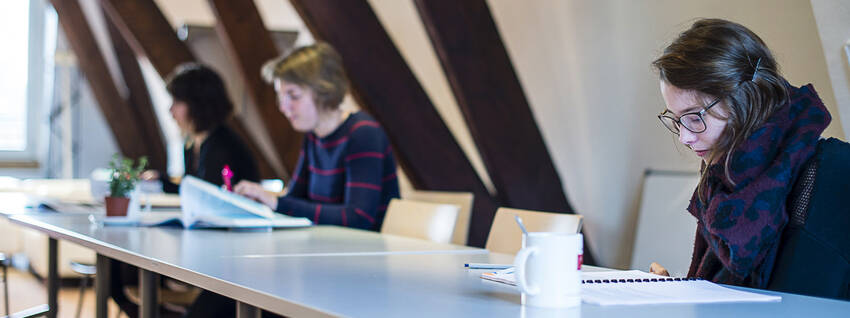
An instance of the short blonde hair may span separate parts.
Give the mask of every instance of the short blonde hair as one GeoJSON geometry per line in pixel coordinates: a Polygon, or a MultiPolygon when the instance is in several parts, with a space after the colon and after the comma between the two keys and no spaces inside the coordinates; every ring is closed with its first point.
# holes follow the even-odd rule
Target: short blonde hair
{"type": "Polygon", "coordinates": [[[265,63],[262,69],[262,77],[269,83],[273,83],[276,78],[284,81],[309,88],[313,91],[316,104],[321,108],[328,109],[338,109],[349,88],[348,80],[344,70],[341,56],[332,46],[323,42],[318,42],[312,45],[297,48],[287,55],[276,58],[265,63]]]}

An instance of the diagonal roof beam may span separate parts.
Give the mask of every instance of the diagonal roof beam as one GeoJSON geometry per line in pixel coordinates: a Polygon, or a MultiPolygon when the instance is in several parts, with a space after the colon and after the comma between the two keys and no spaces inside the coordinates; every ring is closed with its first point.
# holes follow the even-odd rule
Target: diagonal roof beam
{"type": "Polygon", "coordinates": [[[271,139],[273,146],[284,162],[285,167],[290,170],[294,170],[299,155],[302,138],[301,134],[296,132],[288,121],[279,111],[277,107],[277,100],[273,88],[263,81],[260,71],[264,62],[276,57],[280,54],[263,22],[261,17],[253,1],[209,0],[210,5],[217,19],[216,29],[230,56],[240,72],[256,108],[257,113],[262,117],[265,128],[271,139]]]}
{"type": "MultiPolygon", "coordinates": [[[[193,62],[197,60],[186,44],[179,39],[176,33],[153,0],[100,0],[105,12],[137,54],[146,56],[162,78],[166,78],[178,65],[187,62],[193,62]]],[[[260,149],[253,139],[242,121],[233,117],[228,123],[229,127],[239,134],[251,150],[258,164],[262,178],[279,178],[287,175],[285,171],[274,171],[269,159],[260,149]]]]}
{"type": "Polygon", "coordinates": [[[161,128],[157,119],[154,109],[142,72],[135,54],[110,19],[105,19],[108,31],[121,72],[129,92],[128,103],[132,112],[132,116],[136,119],[144,139],[144,143],[148,145],[149,167],[155,169],[163,171],[167,168],[167,153],[161,128]]]}
{"type": "MultiPolygon", "coordinates": [[[[444,71],[500,198],[504,205],[515,208],[568,213],[575,213],[566,197],[562,183],[536,122],[510,58],[485,0],[445,1],[413,0],[416,6],[439,58],[444,71]]],[[[594,263],[587,248],[586,263],[594,263]]]]}
{"type": "Polygon", "coordinates": [[[114,136],[120,150],[124,156],[135,158],[149,154],[147,145],[138,141],[143,139],[143,134],[132,114],[132,108],[121,95],[110,73],[103,54],[100,49],[79,3],[75,0],[50,0],[58,14],[60,24],[71,47],[75,53],[81,70],[85,74],[102,113],[114,136]]]}

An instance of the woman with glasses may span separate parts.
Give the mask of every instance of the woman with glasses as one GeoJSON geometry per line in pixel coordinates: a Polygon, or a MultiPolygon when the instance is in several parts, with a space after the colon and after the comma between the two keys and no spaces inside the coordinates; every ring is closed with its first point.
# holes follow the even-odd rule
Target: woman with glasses
{"type": "MultiPolygon", "coordinates": [[[[781,234],[787,222],[786,199],[802,167],[814,154],[820,136],[832,119],[811,84],[795,88],[779,73],[779,66],[765,43],[754,33],[740,24],[718,19],[704,19],[696,22],[669,45],[653,65],[660,73],[660,85],[666,108],[658,117],[664,126],[677,136],[679,141],[703,159],[700,180],[687,209],[698,221],[692,261],[688,275],[720,283],[762,288],[766,287],[775,262],[781,234]]],[[[666,270],[654,262],[650,271],[666,275],[666,270]]]]}

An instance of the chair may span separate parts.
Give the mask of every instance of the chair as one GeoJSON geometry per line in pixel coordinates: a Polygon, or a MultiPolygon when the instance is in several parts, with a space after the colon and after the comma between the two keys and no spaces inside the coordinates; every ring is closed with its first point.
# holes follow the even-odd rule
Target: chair
{"type": "Polygon", "coordinates": [[[474,197],[472,193],[468,192],[429,191],[421,190],[414,190],[405,194],[405,199],[423,202],[450,204],[456,205],[460,207],[451,242],[452,244],[463,245],[467,244],[468,235],[471,216],[471,211],[474,197]]]}
{"type": "MultiPolygon", "coordinates": [[[[112,299],[118,306],[118,310],[119,314],[123,312],[129,317],[138,317],[140,313],[140,293],[138,285],[139,273],[138,268],[132,265],[113,259],[110,262],[110,271],[111,275],[110,280],[109,292],[112,299]]],[[[159,312],[159,317],[181,317],[186,314],[186,310],[200,293],[200,289],[171,279],[166,278],[159,281],[161,282],[158,292],[159,312]]]]}
{"type": "Polygon", "coordinates": [[[694,191],[699,181],[699,174],[695,172],[655,171],[649,171],[645,172],[643,183],[635,237],[633,244],[630,268],[647,271],[652,262],[657,262],[665,267],[673,277],[684,277],[688,274],[694,243],[694,236],[697,226],[696,219],[686,210],[694,191]]]}
{"type": "Polygon", "coordinates": [[[2,239],[0,239],[0,252],[6,253],[4,255],[10,256],[22,251],[22,235],[21,227],[11,224],[8,219],[4,217],[0,217],[0,233],[2,233],[2,239]]]}
{"type": "MultiPolygon", "coordinates": [[[[20,228],[22,250],[29,260],[30,269],[39,277],[47,277],[48,258],[47,257],[48,235],[26,228],[20,228]]],[[[79,276],[72,270],[70,265],[72,261],[77,261],[90,264],[94,264],[96,260],[96,253],[92,250],[86,247],[61,239],[58,243],[58,273],[60,278],[76,278],[79,276]]]]}
{"type": "Polygon", "coordinates": [[[453,235],[458,213],[460,207],[456,205],[446,204],[440,204],[399,199],[391,199],[382,225],[381,232],[387,234],[392,234],[422,239],[440,243],[450,243],[453,235]]]}
{"type": "Polygon", "coordinates": [[[20,311],[10,314],[9,296],[8,277],[8,266],[10,266],[11,259],[7,258],[4,253],[0,253],[0,267],[2,267],[3,276],[2,281],[3,281],[5,314],[4,318],[13,317],[25,318],[46,316],[49,311],[49,308],[47,304],[43,304],[20,311]]]}
{"type": "Polygon", "coordinates": [[[850,234],[847,230],[850,226],[850,163],[850,144],[832,138],[819,141],[816,153],[802,169],[786,202],[789,221],[782,234],[776,259],[767,289],[816,296],[850,300],[850,234]]]}
{"type": "Polygon", "coordinates": [[[498,208],[495,217],[491,226],[485,248],[491,252],[498,253],[515,254],[522,248],[522,233],[515,220],[514,215],[519,215],[528,231],[533,232],[550,232],[579,233],[582,223],[582,215],[523,210],[508,208],[498,208]]]}
{"type": "Polygon", "coordinates": [[[78,302],[75,317],[79,318],[81,314],[85,291],[91,278],[97,274],[96,266],[92,264],[88,264],[80,262],[75,261],[71,261],[70,264],[71,269],[76,273],[82,275],[82,278],[80,284],[80,288],[78,302]]]}

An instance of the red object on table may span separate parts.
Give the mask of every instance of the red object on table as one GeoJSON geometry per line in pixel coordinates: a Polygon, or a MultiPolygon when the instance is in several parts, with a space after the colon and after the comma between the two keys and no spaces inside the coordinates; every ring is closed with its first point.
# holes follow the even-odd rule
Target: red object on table
{"type": "Polygon", "coordinates": [[[230,169],[229,165],[225,165],[222,170],[222,178],[224,182],[227,191],[233,191],[231,180],[234,174],[232,170],[230,169]]]}

